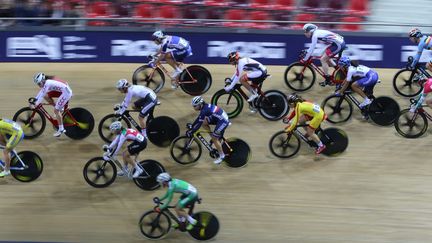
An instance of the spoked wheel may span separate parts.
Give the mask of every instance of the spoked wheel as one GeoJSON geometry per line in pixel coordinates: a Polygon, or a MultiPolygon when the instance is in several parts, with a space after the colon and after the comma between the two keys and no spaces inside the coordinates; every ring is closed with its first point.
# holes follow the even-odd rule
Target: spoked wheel
{"type": "Polygon", "coordinates": [[[257,108],[259,112],[265,119],[273,121],[278,120],[284,117],[289,111],[289,107],[288,102],[286,96],[282,92],[275,90],[269,90],[264,93],[264,96],[259,96],[257,103],[257,108]]]}
{"type": "Polygon", "coordinates": [[[212,78],[210,72],[205,68],[201,66],[197,65],[193,65],[186,67],[187,71],[185,70],[179,75],[180,85],[181,89],[186,93],[190,95],[199,95],[203,94],[208,91],[211,86],[212,82],[212,78]]]}
{"type": "Polygon", "coordinates": [[[340,123],[348,121],[352,115],[353,109],[351,102],[347,100],[342,96],[342,97],[331,95],[324,100],[322,104],[322,107],[324,111],[327,116],[327,120],[332,123],[340,123]]]}
{"type": "Polygon", "coordinates": [[[13,121],[16,121],[22,128],[26,139],[31,139],[39,136],[44,130],[46,126],[46,120],[43,114],[38,110],[33,110],[28,107],[25,107],[17,111],[13,117],[13,121]]]}
{"type": "Polygon", "coordinates": [[[417,73],[414,71],[406,69],[400,69],[395,75],[393,79],[393,86],[396,92],[401,95],[405,97],[413,97],[419,94],[420,94],[421,91],[423,87],[423,82],[420,77],[421,73],[419,72],[417,73]]]}
{"type": "Polygon", "coordinates": [[[66,113],[63,117],[63,122],[66,130],[65,134],[69,137],[73,139],[82,139],[90,135],[94,127],[94,118],[92,114],[87,110],[83,108],[73,108],[69,110],[69,113],[66,113]]]}
{"type": "Polygon", "coordinates": [[[165,81],[165,76],[163,72],[159,67],[155,69],[147,65],[144,65],[135,70],[133,74],[132,80],[133,84],[137,85],[135,84],[143,85],[151,89],[156,93],[157,93],[163,88],[165,81]]]}
{"type": "Polygon", "coordinates": [[[171,219],[164,212],[160,213],[153,211],[155,210],[151,210],[149,211],[148,211],[142,215],[139,221],[139,225],[141,233],[147,238],[150,239],[160,239],[164,237],[168,234],[171,227],[171,219]]]}
{"type": "Polygon", "coordinates": [[[92,186],[97,188],[101,188],[106,187],[110,185],[115,181],[117,174],[117,169],[115,165],[112,161],[106,161],[101,157],[95,157],[88,161],[85,165],[83,170],[83,174],[84,178],[88,184],[92,186]]]}
{"type": "Polygon", "coordinates": [[[244,104],[243,100],[240,94],[236,91],[230,92],[232,93],[228,93],[223,89],[221,89],[214,94],[211,100],[211,103],[223,109],[227,114],[230,119],[235,117],[239,115],[243,108],[243,104],[244,104]]]}
{"type": "Polygon", "coordinates": [[[311,88],[313,85],[315,81],[316,76],[315,72],[310,66],[306,66],[303,64],[299,62],[295,62],[288,66],[285,72],[284,76],[286,85],[291,89],[297,91],[305,91],[311,88]]]}
{"type": "Polygon", "coordinates": [[[139,163],[144,171],[138,178],[134,178],[134,181],[137,186],[144,190],[154,190],[160,187],[159,183],[156,181],[156,177],[161,173],[166,171],[162,164],[154,160],[145,160],[140,162],[139,163]]]}
{"type": "Polygon", "coordinates": [[[149,121],[147,125],[147,134],[150,141],[157,146],[161,147],[165,147],[169,146],[174,139],[180,135],[180,129],[176,121],[170,117],[166,116],[159,116],[149,121]]]}
{"type": "Polygon", "coordinates": [[[318,135],[320,139],[326,146],[325,150],[322,153],[329,156],[334,156],[339,154],[345,151],[348,145],[348,137],[344,131],[340,129],[336,128],[328,128],[318,132],[318,135]]]}
{"type": "Polygon", "coordinates": [[[197,162],[200,157],[202,153],[202,149],[201,146],[195,139],[189,138],[186,136],[181,136],[173,140],[171,145],[170,152],[173,159],[178,163],[184,165],[191,165],[197,162]]]}
{"type": "Polygon", "coordinates": [[[211,212],[201,211],[203,212],[198,212],[193,214],[192,217],[197,220],[197,224],[192,230],[188,231],[191,236],[197,240],[203,241],[205,240],[209,240],[216,236],[220,228],[219,221],[216,216],[212,213],[211,212]]]}
{"type": "Polygon", "coordinates": [[[398,103],[393,99],[389,97],[382,96],[375,99],[373,101],[369,106],[368,110],[368,114],[372,121],[374,121],[377,125],[386,126],[393,124],[396,118],[399,114],[400,110],[398,103]]]}
{"type": "Polygon", "coordinates": [[[25,166],[24,169],[21,163],[17,157],[13,156],[11,160],[11,167],[23,168],[23,170],[16,169],[18,170],[11,169],[11,175],[19,181],[24,182],[30,182],[36,180],[41,174],[43,170],[43,162],[39,155],[31,151],[22,151],[17,153],[18,157],[24,162],[25,166]]]}
{"type": "Polygon", "coordinates": [[[405,109],[401,111],[399,115],[396,119],[394,123],[397,132],[402,136],[408,138],[417,138],[421,136],[426,132],[428,128],[428,124],[426,116],[422,113],[417,112],[411,113],[409,109],[405,109]]]}
{"type": "Polygon", "coordinates": [[[130,122],[128,120],[124,119],[123,119],[114,114],[110,114],[103,117],[98,126],[98,133],[102,140],[106,142],[107,143],[111,143],[112,141],[115,137],[116,136],[110,132],[109,126],[115,121],[121,121],[121,122],[124,128],[125,127],[130,128],[131,126],[130,122]]]}
{"type": "Polygon", "coordinates": [[[230,138],[226,140],[226,143],[222,143],[222,148],[225,154],[225,158],[224,160],[229,167],[238,168],[242,167],[246,165],[250,157],[251,153],[249,145],[244,141],[242,139],[236,138],[230,138]]]}
{"type": "Polygon", "coordinates": [[[282,158],[289,158],[297,154],[300,148],[300,139],[292,133],[288,135],[285,131],[280,131],[278,132],[272,136],[269,142],[269,146],[271,153],[277,157],[282,158]]]}

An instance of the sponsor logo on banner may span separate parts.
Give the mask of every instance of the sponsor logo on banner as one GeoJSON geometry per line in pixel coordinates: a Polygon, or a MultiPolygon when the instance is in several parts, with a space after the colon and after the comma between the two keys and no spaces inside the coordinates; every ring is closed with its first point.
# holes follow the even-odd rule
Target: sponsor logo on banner
{"type": "Polygon", "coordinates": [[[146,56],[154,54],[158,49],[158,45],[156,45],[153,41],[149,40],[135,40],[137,41],[129,40],[112,40],[111,43],[111,56],[146,56]]]}
{"type": "Polygon", "coordinates": [[[280,42],[246,42],[240,41],[236,42],[218,41],[207,41],[207,57],[226,57],[228,53],[234,50],[238,50],[241,54],[253,58],[283,59],[286,58],[286,48],[286,43],[280,42]]]}
{"type": "MultiPolygon", "coordinates": [[[[407,62],[409,56],[411,56],[415,57],[418,51],[418,47],[417,46],[409,45],[410,46],[405,45],[403,46],[401,46],[401,62],[407,62]]],[[[419,62],[428,62],[428,61],[432,60],[432,50],[423,50],[422,54],[420,58],[419,62]]]]}
{"type": "Polygon", "coordinates": [[[36,35],[31,37],[11,37],[7,38],[7,57],[22,58],[46,58],[51,60],[68,59],[96,58],[98,56],[87,52],[96,51],[96,46],[77,44],[75,43],[87,40],[85,37],[73,36],[55,37],[51,37],[44,35],[36,35]],[[77,53],[77,51],[82,52],[86,53],[77,53]],[[63,43],[61,42],[63,37],[63,43]]]}
{"type": "MultiPolygon", "coordinates": [[[[369,61],[382,61],[383,59],[383,45],[369,44],[348,44],[346,49],[344,50],[343,54],[344,56],[348,56],[352,59],[356,60],[369,61]]],[[[314,50],[312,55],[318,57],[319,57],[324,53],[326,45],[322,44],[317,44],[315,49],[314,50]]],[[[304,45],[307,48],[309,48],[311,44],[309,43],[304,45]]]]}

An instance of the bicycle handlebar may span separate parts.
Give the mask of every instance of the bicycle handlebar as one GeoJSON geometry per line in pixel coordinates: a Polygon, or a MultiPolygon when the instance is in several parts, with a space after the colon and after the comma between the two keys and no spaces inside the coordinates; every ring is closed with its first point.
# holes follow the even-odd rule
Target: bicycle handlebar
{"type": "Polygon", "coordinates": [[[35,104],[36,100],[36,98],[34,97],[30,97],[28,100],[29,103],[31,104],[35,104]]]}

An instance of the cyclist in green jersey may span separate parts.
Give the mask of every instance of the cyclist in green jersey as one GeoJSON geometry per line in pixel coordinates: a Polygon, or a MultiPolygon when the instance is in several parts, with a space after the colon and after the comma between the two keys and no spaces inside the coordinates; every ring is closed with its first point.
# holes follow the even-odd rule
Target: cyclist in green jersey
{"type": "MultiPolygon", "coordinates": [[[[185,229],[190,230],[196,225],[197,221],[188,214],[184,209],[188,204],[188,203],[192,202],[198,198],[197,190],[194,186],[187,182],[182,180],[173,178],[167,173],[163,172],[157,176],[156,180],[164,187],[168,187],[166,194],[158,200],[162,201],[166,199],[166,201],[157,208],[156,207],[156,211],[161,211],[168,207],[173,197],[173,193],[183,193],[176,205],[175,210],[178,216],[178,220],[181,222],[185,222],[187,218],[189,223],[185,229]]],[[[172,228],[178,228],[178,223],[173,223],[172,228]]]]}

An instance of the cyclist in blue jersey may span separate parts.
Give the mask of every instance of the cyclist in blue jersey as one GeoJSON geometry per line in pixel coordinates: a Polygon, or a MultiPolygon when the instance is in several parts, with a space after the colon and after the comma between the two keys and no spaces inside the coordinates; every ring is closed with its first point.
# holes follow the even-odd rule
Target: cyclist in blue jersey
{"type": "MultiPolygon", "coordinates": [[[[423,35],[419,29],[418,28],[414,28],[410,30],[409,35],[409,39],[414,43],[418,45],[418,50],[414,58],[414,59],[409,68],[414,69],[420,58],[424,49],[431,50],[432,48],[432,38],[431,36],[423,35]]],[[[432,60],[426,64],[426,68],[431,71],[432,71],[432,60]]]]}
{"type": "Polygon", "coordinates": [[[176,80],[183,70],[181,69],[180,65],[186,57],[193,55],[191,46],[189,42],[183,38],[176,36],[165,35],[162,31],[158,30],[152,34],[152,38],[155,43],[161,46],[156,54],[158,57],[154,64],[156,64],[164,59],[174,70],[171,76],[172,82],[172,88],[175,89],[178,87],[176,80]]]}
{"type": "Polygon", "coordinates": [[[205,129],[210,130],[209,125],[216,125],[214,130],[211,134],[211,138],[213,143],[218,151],[219,157],[213,162],[216,164],[220,164],[225,157],[220,141],[219,141],[223,136],[225,130],[230,124],[228,116],[224,110],[215,105],[205,103],[203,98],[200,96],[195,96],[192,100],[191,104],[196,111],[200,111],[200,113],[192,125],[192,128],[185,134],[189,137],[202,126],[204,126],[205,129]]]}

